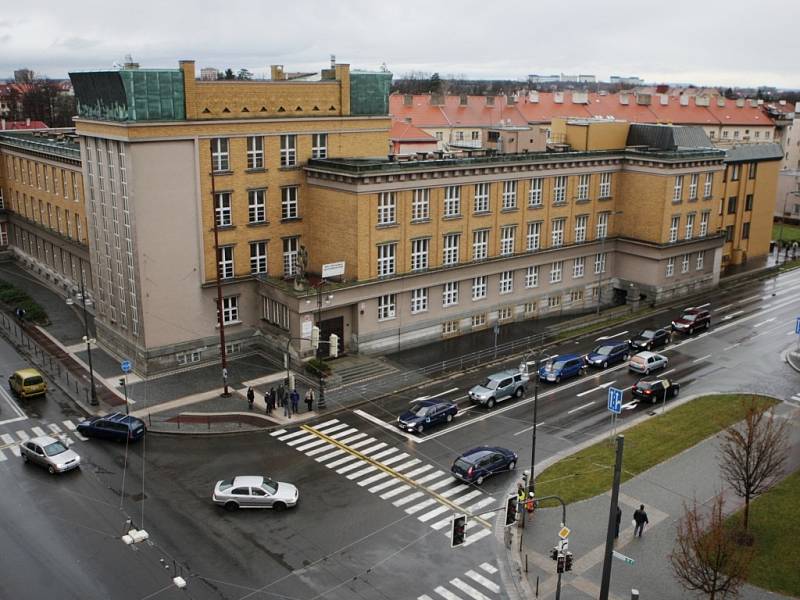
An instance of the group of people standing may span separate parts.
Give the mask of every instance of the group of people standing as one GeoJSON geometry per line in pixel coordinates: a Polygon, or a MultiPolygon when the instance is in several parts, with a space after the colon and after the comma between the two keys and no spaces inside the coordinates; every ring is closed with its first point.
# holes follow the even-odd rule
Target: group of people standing
{"type": "MultiPolygon", "coordinates": [[[[271,415],[273,410],[283,408],[285,418],[291,418],[293,414],[300,412],[299,406],[300,400],[300,395],[296,388],[290,389],[282,383],[276,389],[272,387],[264,393],[265,410],[267,415],[271,415]]],[[[313,389],[309,388],[306,392],[304,399],[309,412],[313,410],[313,404],[315,399],[315,395],[313,389]]],[[[252,387],[249,387],[246,395],[248,402],[248,408],[252,410],[255,398],[255,393],[252,387]]]]}

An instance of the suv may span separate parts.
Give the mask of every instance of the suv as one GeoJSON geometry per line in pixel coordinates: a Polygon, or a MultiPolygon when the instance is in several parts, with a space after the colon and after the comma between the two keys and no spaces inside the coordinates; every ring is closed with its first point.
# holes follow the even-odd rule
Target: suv
{"type": "Polygon", "coordinates": [[[605,341],[587,354],[586,359],[587,364],[599,367],[606,368],[612,364],[620,362],[627,361],[630,355],[629,344],[627,340],[612,340],[605,341]]]}
{"type": "Polygon", "coordinates": [[[141,439],[145,434],[146,428],[144,422],[138,418],[120,413],[114,413],[101,417],[95,416],[87,419],[77,425],[77,432],[87,437],[93,437],[122,442],[127,440],[134,441],[141,439]]]}
{"type": "Polygon", "coordinates": [[[576,354],[557,355],[539,368],[538,376],[540,380],[558,383],[563,379],[579,375],[585,371],[586,366],[583,356],[576,354]]]}
{"type": "Polygon", "coordinates": [[[671,326],[673,331],[678,331],[692,335],[696,331],[700,329],[708,329],[710,326],[710,313],[707,309],[699,308],[688,308],[683,313],[680,318],[673,320],[671,326]]]}
{"type": "Polygon", "coordinates": [[[16,395],[22,398],[28,398],[45,394],[47,390],[47,384],[39,371],[32,368],[17,370],[9,378],[9,389],[16,395]]]}
{"type": "Polygon", "coordinates": [[[511,397],[520,397],[525,393],[528,380],[527,374],[514,370],[507,370],[490,375],[485,381],[469,390],[468,394],[472,403],[492,408],[496,403],[511,397]]]}

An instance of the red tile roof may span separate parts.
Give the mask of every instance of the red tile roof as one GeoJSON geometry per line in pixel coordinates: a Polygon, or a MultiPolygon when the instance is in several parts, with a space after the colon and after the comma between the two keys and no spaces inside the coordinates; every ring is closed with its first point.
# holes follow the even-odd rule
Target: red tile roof
{"type": "Polygon", "coordinates": [[[414,142],[437,142],[435,137],[427,133],[410,123],[394,120],[391,128],[389,132],[389,138],[391,141],[414,142]]]}
{"type": "Polygon", "coordinates": [[[708,108],[713,115],[717,118],[722,125],[735,125],[768,126],[774,125],[774,121],[768,116],[760,106],[752,107],[749,100],[745,100],[744,106],[737,106],[735,100],[725,100],[725,106],[720,108],[717,104],[716,99],[712,99],[708,108]]]}
{"type": "Polygon", "coordinates": [[[0,130],[24,130],[43,129],[47,129],[48,127],[44,122],[36,120],[26,121],[10,121],[4,120],[0,122],[0,130]]]}

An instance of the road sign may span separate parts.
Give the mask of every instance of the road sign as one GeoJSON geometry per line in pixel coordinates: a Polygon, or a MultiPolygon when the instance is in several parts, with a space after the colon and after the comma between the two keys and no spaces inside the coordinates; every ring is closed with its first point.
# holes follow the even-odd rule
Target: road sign
{"type": "Polygon", "coordinates": [[[566,552],[568,549],[568,540],[566,539],[560,539],[557,545],[558,552],[561,553],[566,552]]]}
{"type": "Polygon", "coordinates": [[[612,555],[616,558],[621,560],[627,564],[633,565],[635,563],[635,559],[633,559],[616,551],[612,551],[612,555]]]}
{"type": "Polygon", "coordinates": [[[622,390],[616,388],[610,387],[608,390],[608,410],[616,414],[620,414],[622,411],[622,400],[623,394],[622,390]]]}
{"type": "Polygon", "coordinates": [[[568,537],[571,531],[568,527],[564,526],[562,526],[558,533],[559,538],[566,540],[568,537]]]}
{"type": "Polygon", "coordinates": [[[132,367],[131,362],[128,360],[123,360],[120,364],[121,369],[124,373],[128,373],[131,371],[132,367]]]}
{"type": "Polygon", "coordinates": [[[796,334],[800,335],[800,317],[797,317],[796,319],[796,323],[795,332],[796,334]]]}

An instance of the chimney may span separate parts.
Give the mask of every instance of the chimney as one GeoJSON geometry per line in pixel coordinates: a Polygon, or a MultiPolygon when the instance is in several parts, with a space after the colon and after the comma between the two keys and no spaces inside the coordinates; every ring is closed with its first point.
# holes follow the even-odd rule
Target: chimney
{"type": "Polygon", "coordinates": [[[517,97],[516,93],[515,93],[506,97],[506,102],[508,106],[516,105],[517,101],[517,97]]]}
{"type": "Polygon", "coordinates": [[[528,93],[528,101],[531,103],[539,103],[539,92],[534,90],[528,93]]]}
{"type": "Polygon", "coordinates": [[[684,94],[683,94],[679,96],[679,102],[680,106],[688,106],[689,104],[689,96],[684,94]]]}
{"type": "Polygon", "coordinates": [[[283,69],[283,65],[270,65],[271,77],[271,81],[280,81],[286,79],[283,69]]]}
{"type": "Polygon", "coordinates": [[[403,122],[407,124],[411,124],[412,122],[412,118],[410,117],[404,117],[403,122]]]}
{"type": "Polygon", "coordinates": [[[562,91],[557,91],[553,93],[553,102],[557,104],[562,104],[563,102],[564,96],[562,91]]]}
{"type": "Polygon", "coordinates": [[[444,95],[440,93],[430,93],[430,104],[433,106],[444,106],[444,95]]]}
{"type": "Polygon", "coordinates": [[[783,106],[786,105],[786,101],[785,99],[781,99],[780,101],[779,99],[779,105],[783,106]]]}
{"type": "Polygon", "coordinates": [[[403,97],[403,106],[412,106],[413,104],[413,95],[409,94],[404,94],[403,97]]]}
{"type": "Polygon", "coordinates": [[[695,97],[695,102],[696,106],[709,106],[710,102],[710,97],[704,94],[703,95],[699,95],[695,97]]]}
{"type": "Polygon", "coordinates": [[[720,107],[725,107],[726,105],[726,98],[723,96],[718,96],[717,99],[717,106],[720,107]]]}
{"type": "Polygon", "coordinates": [[[619,96],[619,101],[621,105],[628,105],[629,103],[629,97],[627,93],[620,93],[619,96]]]}
{"type": "Polygon", "coordinates": [[[26,118],[26,127],[29,128],[30,128],[31,124],[31,120],[30,118],[26,118]]]}
{"type": "Polygon", "coordinates": [[[651,104],[651,95],[649,94],[637,94],[636,97],[636,102],[638,105],[642,105],[646,106],[651,104]]]}
{"type": "Polygon", "coordinates": [[[669,104],[669,95],[667,94],[662,93],[661,95],[660,93],[660,105],[665,106],[669,104]]]}
{"type": "Polygon", "coordinates": [[[463,107],[468,106],[468,96],[465,94],[461,94],[459,100],[459,105],[463,107]]]}
{"type": "Polygon", "coordinates": [[[571,95],[573,104],[588,104],[588,93],[585,91],[573,91],[571,95]]]}
{"type": "Polygon", "coordinates": [[[494,106],[495,104],[495,96],[491,95],[487,95],[486,98],[486,106],[494,106]]]}
{"type": "Polygon", "coordinates": [[[745,99],[743,98],[737,98],[736,101],[736,107],[740,108],[744,107],[745,101],[745,99]]]}
{"type": "Polygon", "coordinates": [[[750,99],[749,102],[751,107],[755,108],[755,107],[759,106],[759,103],[757,99],[750,99]]]}

